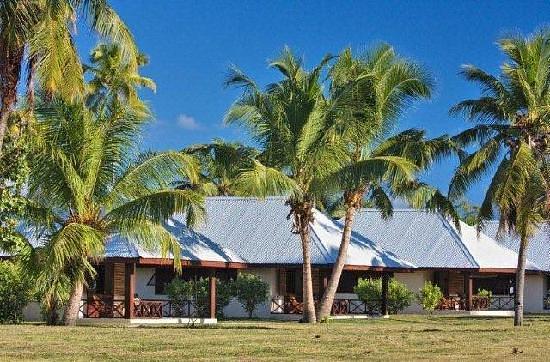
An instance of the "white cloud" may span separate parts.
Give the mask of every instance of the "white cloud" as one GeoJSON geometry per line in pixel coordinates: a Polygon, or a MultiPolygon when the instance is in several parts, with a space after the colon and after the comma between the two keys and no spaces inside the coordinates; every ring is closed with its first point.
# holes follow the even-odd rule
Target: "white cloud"
{"type": "Polygon", "coordinates": [[[185,114],[180,114],[177,119],[177,122],[180,127],[184,129],[191,130],[197,130],[202,128],[200,123],[193,117],[185,114]]]}

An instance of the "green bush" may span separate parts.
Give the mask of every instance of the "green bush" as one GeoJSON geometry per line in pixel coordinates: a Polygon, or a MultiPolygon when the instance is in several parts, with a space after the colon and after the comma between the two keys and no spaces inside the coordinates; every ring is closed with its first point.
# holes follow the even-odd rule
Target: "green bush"
{"type": "Polygon", "coordinates": [[[23,319],[23,308],[29,303],[31,295],[31,284],[30,282],[18,265],[10,261],[0,261],[0,323],[20,323],[23,319]]]}
{"type": "Polygon", "coordinates": [[[432,282],[427,281],[424,285],[419,291],[417,295],[417,299],[419,303],[425,311],[432,313],[437,307],[440,303],[443,297],[443,294],[439,286],[431,283],[432,282]]]}
{"type": "MultiPolygon", "coordinates": [[[[166,292],[171,303],[174,314],[180,317],[187,314],[187,301],[191,301],[195,313],[199,316],[207,316],[209,312],[209,280],[205,278],[201,278],[196,280],[185,281],[175,277],[166,287],[166,292]]],[[[223,308],[228,305],[233,294],[233,281],[222,281],[218,279],[216,282],[216,307],[217,317],[223,318],[223,308]]]]}
{"type": "MultiPolygon", "coordinates": [[[[370,313],[381,311],[382,287],[382,283],[381,279],[359,279],[356,287],[354,287],[354,292],[359,296],[357,297],[365,303],[370,313]]],[[[395,314],[400,312],[411,305],[415,294],[407,289],[406,285],[392,278],[389,282],[388,295],[388,309],[390,313],[395,314]]]]}
{"type": "Polygon", "coordinates": [[[269,292],[269,285],[259,277],[252,274],[239,274],[234,283],[234,289],[236,297],[244,309],[248,314],[249,318],[252,318],[253,313],[257,306],[267,300],[269,292]]]}
{"type": "Polygon", "coordinates": [[[492,296],[492,292],[488,290],[484,289],[478,289],[477,294],[477,296],[482,297],[491,298],[492,296]]]}

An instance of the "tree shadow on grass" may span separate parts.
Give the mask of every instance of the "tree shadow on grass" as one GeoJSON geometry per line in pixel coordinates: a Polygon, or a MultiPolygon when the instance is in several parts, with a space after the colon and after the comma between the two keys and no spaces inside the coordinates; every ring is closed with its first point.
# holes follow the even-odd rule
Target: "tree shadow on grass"
{"type": "Polygon", "coordinates": [[[219,330],[275,330],[276,328],[266,326],[250,325],[192,325],[181,324],[177,325],[141,325],[135,326],[135,328],[146,329],[196,329],[219,330]]]}

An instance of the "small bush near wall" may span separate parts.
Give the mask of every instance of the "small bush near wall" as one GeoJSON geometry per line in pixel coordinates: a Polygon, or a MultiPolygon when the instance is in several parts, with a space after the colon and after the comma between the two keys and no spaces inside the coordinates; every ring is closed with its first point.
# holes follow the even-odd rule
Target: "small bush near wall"
{"type": "Polygon", "coordinates": [[[29,303],[31,295],[31,284],[25,276],[23,271],[14,263],[9,261],[0,261],[0,323],[20,323],[23,319],[23,308],[29,303]]]}
{"type": "Polygon", "coordinates": [[[443,298],[443,294],[439,286],[435,285],[428,281],[424,285],[419,291],[417,295],[417,299],[419,303],[425,311],[432,313],[438,306],[443,298]]]}
{"type": "Polygon", "coordinates": [[[239,274],[234,283],[234,290],[237,298],[246,312],[248,313],[249,318],[252,318],[254,312],[258,305],[259,305],[267,300],[269,292],[269,285],[256,275],[250,274],[239,274]]]}
{"type": "MultiPolygon", "coordinates": [[[[354,289],[354,293],[358,294],[358,298],[366,304],[370,312],[380,311],[382,295],[382,283],[381,279],[359,279],[357,285],[354,289]]],[[[392,278],[389,282],[388,297],[388,308],[390,313],[395,314],[400,312],[412,304],[414,294],[406,286],[406,285],[392,278]]]]}
{"type": "MultiPolygon", "coordinates": [[[[197,316],[206,316],[209,311],[209,280],[205,278],[201,278],[197,280],[186,281],[176,278],[166,285],[166,292],[171,303],[173,312],[175,316],[180,317],[187,316],[187,310],[189,301],[190,301],[194,311],[197,316]]],[[[223,318],[223,310],[229,303],[231,298],[234,294],[233,289],[233,281],[222,281],[218,279],[216,283],[216,305],[217,317],[223,318]]]]}

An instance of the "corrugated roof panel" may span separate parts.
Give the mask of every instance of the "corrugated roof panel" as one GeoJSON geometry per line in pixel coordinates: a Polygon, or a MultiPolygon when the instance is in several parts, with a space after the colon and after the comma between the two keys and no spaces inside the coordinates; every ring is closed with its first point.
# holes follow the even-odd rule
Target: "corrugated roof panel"
{"type": "Polygon", "coordinates": [[[410,262],[420,268],[477,268],[478,266],[460,240],[460,238],[450,224],[438,214],[412,209],[395,209],[392,218],[384,220],[378,210],[370,209],[362,209],[357,212],[354,228],[355,232],[370,240],[375,244],[392,253],[402,259],[410,262]]]}
{"type": "MultiPolygon", "coordinates": [[[[535,235],[530,239],[527,251],[527,256],[530,261],[534,263],[540,268],[545,271],[550,272],[550,226],[545,224],[541,226],[535,235]]],[[[491,221],[486,223],[484,233],[496,240],[500,244],[517,253],[519,250],[519,238],[514,235],[504,235],[497,239],[498,221],[491,221]]]]}

